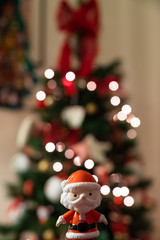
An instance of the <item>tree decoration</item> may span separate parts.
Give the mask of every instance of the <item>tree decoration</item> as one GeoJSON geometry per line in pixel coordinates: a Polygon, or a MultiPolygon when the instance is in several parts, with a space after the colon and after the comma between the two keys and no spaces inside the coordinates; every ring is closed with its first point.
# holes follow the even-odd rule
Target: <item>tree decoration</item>
{"type": "Polygon", "coordinates": [[[8,208],[8,216],[11,222],[14,222],[12,223],[19,221],[23,215],[24,215],[26,210],[26,206],[22,198],[20,197],[18,197],[13,200],[8,208]]]}
{"type": "Polygon", "coordinates": [[[50,208],[47,206],[39,206],[37,209],[37,216],[40,223],[41,224],[45,224],[49,218],[50,214],[50,208]]]}
{"type": "Polygon", "coordinates": [[[25,181],[23,187],[23,191],[26,196],[32,196],[34,191],[34,182],[31,180],[29,179],[25,181]]]}
{"type": "Polygon", "coordinates": [[[54,203],[58,202],[59,201],[62,190],[61,189],[61,184],[62,180],[58,177],[56,176],[52,176],[54,177],[49,178],[45,184],[44,189],[45,196],[46,196],[48,200],[54,203]]]}
{"type": "Polygon", "coordinates": [[[12,166],[14,171],[17,172],[21,173],[22,172],[26,172],[31,166],[31,162],[28,156],[24,153],[22,152],[18,152],[20,153],[16,153],[12,158],[12,166]]]}
{"type": "Polygon", "coordinates": [[[71,129],[76,129],[80,128],[84,120],[85,116],[85,111],[84,107],[76,105],[74,106],[72,106],[64,108],[62,112],[61,111],[61,116],[62,120],[68,124],[71,129]]]}
{"type": "Polygon", "coordinates": [[[43,234],[43,240],[55,240],[55,234],[53,230],[52,229],[48,229],[44,231],[43,234]]]}
{"type": "Polygon", "coordinates": [[[76,154],[80,157],[81,157],[82,160],[86,160],[87,158],[91,158],[95,160],[96,162],[101,163],[102,163],[107,159],[106,152],[110,150],[111,146],[110,143],[102,142],[98,141],[93,135],[90,134],[86,136],[83,141],[72,146],[72,148],[76,154]],[[83,151],[84,148],[87,151],[83,151]]]}
{"type": "Polygon", "coordinates": [[[38,170],[42,172],[45,172],[49,170],[49,163],[46,159],[42,159],[38,164],[38,170]]]}
{"type": "Polygon", "coordinates": [[[88,103],[86,106],[86,112],[90,115],[91,115],[95,114],[98,110],[98,106],[94,103],[88,103]]]}
{"type": "Polygon", "coordinates": [[[27,239],[32,240],[41,240],[37,237],[39,236],[34,232],[30,231],[24,231],[20,236],[19,240],[29,240],[27,239]]]}
{"type": "Polygon", "coordinates": [[[81,60],[80,65],[76,73],[77,76],[88,76],[91,72],[92,68],[97,52],[97,37],[99,26],[98,10],[96,0],[90,0],[80,5],[78,9],[74,10],[68,3],[67,1],[61,1],[57,16],[58,20],[58,25],[60,29],[66,31],[67,35],[66,40],[63,46],[62,45],[62,50],[59,63],[59,70],[63,73],[69,72],[72,68],[70,60],[73,53],[71,46],[72,35],[73,36],[75,32],[81,33],[81,41],[79,47],[80,48],[81,60]]]}

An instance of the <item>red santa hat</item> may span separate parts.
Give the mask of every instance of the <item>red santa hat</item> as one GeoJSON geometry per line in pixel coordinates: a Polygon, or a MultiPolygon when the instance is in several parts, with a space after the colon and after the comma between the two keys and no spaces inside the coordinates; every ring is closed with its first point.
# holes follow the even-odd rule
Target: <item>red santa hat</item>
{"type": "Polygon", "coordinates": [[[82,189],[86,188],[94,190],[100,190],[100,186],[96,181],[94,177],[89,173],[83,170],[78,170],[70,175],[67,180],[64,180],[61,185],[62,186],[62,190],[66,192],[73,191],[76,187],[76,189],[78,188],[82,189]]]}

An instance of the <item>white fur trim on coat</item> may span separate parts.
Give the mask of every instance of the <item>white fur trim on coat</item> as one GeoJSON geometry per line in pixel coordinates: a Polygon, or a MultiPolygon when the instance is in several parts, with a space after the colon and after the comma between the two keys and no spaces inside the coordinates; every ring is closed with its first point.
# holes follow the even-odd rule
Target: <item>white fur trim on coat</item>
{"type": "Polygon", "coordinates": [[[80,233],[68,232],[66,233],[66,237],[69,239],[88,239],[95,238],[99,236],[99,231],[97,230],[98,231],[84,233],[80,233]]]}

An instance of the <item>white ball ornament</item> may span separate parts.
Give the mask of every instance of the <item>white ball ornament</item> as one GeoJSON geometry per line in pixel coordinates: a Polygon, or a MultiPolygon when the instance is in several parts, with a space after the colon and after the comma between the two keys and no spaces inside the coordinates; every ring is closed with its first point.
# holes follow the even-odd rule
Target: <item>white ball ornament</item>
{"type": "Polygon", "coordinates": [[[61,188],[61,184],[62,180],[58,177],[56,176],[52,176],[54,177],[49,178],[46,183],[44,187],[44,190],[46,198],[50,201],[55,203],[58,202],[59,202],[62,191],[61,188]]]}
{"type": "Polygon", "coordinates": [[[25,172],[30,168],[31,164],[30,160],[27,155],[21,152],[17,153],[12,157],[12,167],[14,171],[18,173],[25,172]]]}

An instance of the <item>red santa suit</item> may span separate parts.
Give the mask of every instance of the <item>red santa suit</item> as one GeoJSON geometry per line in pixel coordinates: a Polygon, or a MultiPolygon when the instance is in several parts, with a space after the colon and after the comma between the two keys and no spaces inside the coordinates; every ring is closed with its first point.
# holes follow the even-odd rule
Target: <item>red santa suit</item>
{"type": "Polygon", "coordinates": [[[64,218],[66,222],[70,222],[69,228],[67,234],[66,232],[66,237],[70,239],[90,239],[95,238],[99,236],[99,232],[97,228],[96,223],[99,222],[101,215],[100,213],[94,210],[92,210],[87,213],[85,213],[81,214],[72,210],[71,210],[63,214],[63,219],[64,218]]]}

